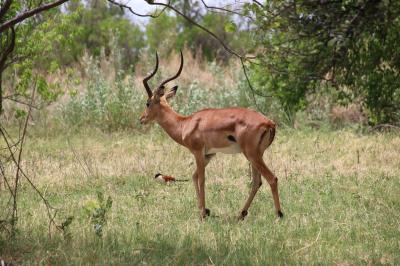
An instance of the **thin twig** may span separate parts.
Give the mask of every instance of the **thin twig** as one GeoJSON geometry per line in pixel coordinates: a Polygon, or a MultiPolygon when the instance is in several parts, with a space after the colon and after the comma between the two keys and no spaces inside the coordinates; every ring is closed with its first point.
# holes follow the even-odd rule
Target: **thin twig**
{"type": "MultiPolygon", "coordinates": [[[[49,222],[50,224],[54,224],[57,229],[61,230],[60,226],[55,223],[54,218],[55,220],[55,215],[51,215],[51,210],[56,210],[57,209],[50,205],[48,201],[40,191],[33,183],[21,167],[22,166],[18,165],[17,160],[14,155],[15,154],[11,154],[11,158],[14,164],[19,170],[21,174],[28,182],[42,200],[46,207],[47,213],[49,218],[49,222]]],[[[0,132],[3,137],[5,141],[7,146],[9,146],[9,144],[8,139],[4,136],[6,136],[2,129],[3,128],[0,128],[0,132]]]]}
{"type": "MultiPolygon", "coordinates": [[[[17,192],[19,180],[21,175],[26,179],[31,186],[36,192],[45,204],[49,220],[49,236],[51,237],[50,231],[50,227],[53,223],[58,230],[61,230],[60,226],[57,225],[54,220],[57,212],[55,208],[50,205],[48,201],[40,191],[33,183],[22,169],[21,164],[23,148],[24,141],[26,136],[29,118],[31,117],[32,108],[29,107],[27,116],[23,127],[19,148],[18,158],[15,157],[12,151],[11,143],[9,141],[7,137],[7,133],[0,127],[0,132],[7,146],[10,153],[10,157],[12,161],[16,167],[16,176],[14,190],[13,198],[14,202],[13,205],[12,226],[13,228],[15,225],[14,224],[17,218],[17,204],[16,206],[17,198],[17,192]],[[51,213],[51,210],[55,210],[54,214],[51,213]]],[[[31,97],[31,105],[33,105],[36,88],[36,86],[34,86],[31,97]]],[[[15,230],[12,228],[12,232],[15,230]]]]}
{"type": "Polygon", "coordinates": [[[292,256],[297,253],[298,253],[303,250],[308,248],[315,244],[319,239],[321,231],[321,228],[319,228],[319,231],[317,236],[315,240],[311,243],[297,250],[290,255],[292,256]]]}
{"type": "Polygon", "coordinates": [[[160,16],[166,9],[168,7],[164,7],[158,14],[142,14],[138,13],[131,8],[131,7],[121,3],[117,2],[113,0],[106,0],[109,2],[120,7],[122,9],[127,9],[133,14],[140,17],[147,17],[156,18],[160,16]]]}
{"type": "MultiPolygon", "coordinates": [[[[32,109],[30,104],[29,106],[28,113],[25,120],[21,138],[20,139],[19,149],[17,163],[17,168],[15,178],[14,188],[13,199],[13,206],[12,223],[13,230],[14,232],[15,221],[16,223],[18,217],[17,198],[18,188],[20,177],[21,162],[22,158],[23,146],[25,140],[28,124],[28,123],[32,109]]],[[[33,103],[35,95],[36,88],[36,84],[33,88],[31,98],[31,103],[33,103]]]]}
{"type": "Polygon", "coordinates": [[[260,93],[254,89],[250,81],[249,76],[248,76],[246,67],[244,63],[244,59],[242,58],[240,58],[242,67],[243,69],[243,73],[244,71],[245,76],[250,88],[253,92],[254,93],[259,96],[266,97],[273,97],[270,95],[265,95],[260,93]]]}
{"type": "Polygon", "coordinates": [[[80,165],[84,172],[87,177],[90,177],[90,174],[91,170],[86,161],[84,159],[82,164],[81,159],[80,161],[79,157],[74,148],[71,144],[69,139],[67,139],[68,146],[69,146],[72,151],[74,155],[75,160],[78,161],[79,165],[80,165]],[[85,167],[86,165],[86,169],[85,167]]]}
{"type": "Polygon", "coordinates": [[[159,3],[148,0],[146,2],[150,5],[161,6],[166,7],[172,10],[177,14],[182,17],[189,22],[194,25],[206,32],[214,38],[223,46],[225,50],[239,58],[246,58],[246,56],[244,56],[235,51],[230,47],[215,34],[204,26],[198,23],[192,19],[190,18],[170,4],[170,0],[167,4],[163,3],[159,3]]]}
{"type": "Polygon", "coordinates": [[[243,17],[245,17],[253,21],[254,21],[254,18],[244,14],[238,12],[234,10],[228,9],[223,7],[211,6],[207,4],[206,4],[204,0],[201,0],[201,1],[206,9],[215,10],[224,11],[222,12],[230,13],[243,17]]]}
{"type": "Polygon", "coordinates": [[[257,4],[261,7],[262,7],[263,9],[264,5],[262,5],[259,1],[255,0],[252,1],[257,4]]]}
{"type": "Polygon", "coordinates": [[[5,99],[16,102],[17,103],[25,105],[29,107],[38,110],[36,109],[40,109],[36,106],[34,106],[29,103],[23,101],[15,98],[5,98],[4,96],[3,100],[7,100],[5,99]]]}
{"type": "MultiPolygon", "coordinates": [[[[266,96],[255,91],[247,74],[246,69],[244,65],[244,61],[247,61],[252,64],[255,63],[249,60],[257,58],[256,56],[243,55],[238,52],[234,50],[227,44],[218,36],[213,32],[195,21],[187,16],[182,12],[171,5],[171,1],[170,0],[166,3],[155,2],[151,0],[145,0],[149,5],[160,6],[164,7],[164,9],[168,8],[173,11],[178,15],[182,17],[189,22],[204,31],[210,35],[219,42],[226,51],[231,54],[240,59],[246,78],[246,80],[252,92],[254,102],[258,111],[262,111],[258,106],[255,100],[254,94],[263,97],[272,97],[270,96],[266,96]]],[[[132,10],[129,6],[116,2],[113,0],[108,0],[109,2],[119,6],[122,8],[125,8],[132,12],[132,10]]],[[[255,1],[259,6],[263,7],[264,6],[257,1],[255,1]]],[[[204,6],[206,4],[203,2],[204,6]]],[[[219,8],[222,9],[224,8],[219,8]]]]}

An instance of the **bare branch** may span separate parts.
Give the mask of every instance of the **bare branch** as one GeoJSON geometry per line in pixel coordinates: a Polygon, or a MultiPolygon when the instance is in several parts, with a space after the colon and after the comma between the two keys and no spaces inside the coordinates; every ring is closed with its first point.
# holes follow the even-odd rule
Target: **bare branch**
{"type": "Polygon", "coordinates": [[[146,0],[149,5],[161,6],[166,7],[174,11],[174,12],[188,21],[192,24],[198,27],[209,34],[214,38],[223,46],[225,50],[239,58],[246,58],[246,56],[244,56],[235,51],[231,48],[214,33],[205,27],[191,19],[173,6],[172,6],[169,1],[167,4],[163,3],[158,3],[148,0],[146,0]]]}
{"type": "MultiPolygon", "coordinates": [[[[17,164],[16,162],[17,168],[15,178],[14,188],[13,199],[13,210],[12,221],[13,227],[18,217],[17,199],[17,195],[20,177],[21,162],[23,149],[23,145],[25,140],[27,129],[29,119],[32,109],[33,108],[29,108],[28,113],[26,117],[22,133],[18,155],[17,164]]],[[[32,104],[34,100],[35,91],[35,87],[32,92],[31,99],[32,104]]]]}
{"type": "Polygon", "coordinates": [[[259,2],[260,1],[254,0],[252,1],[261,7],[264,7],[264,5],[259,2]]]}
{"type": "MultiPolygon", "coordinates": [[[[247,70],[245,64],[245,62],[243,58],[240,59],[243,71],[245,75],[245,77],[250,88],[253,93],[259,96],[264,97],[273,97],[270,95],[266,95],[262,94],[254,89],[252,85],[248,76],[247,70]]],[[[249,61],[250,63],[252,62],[250,61],[249,61]]]]}
{"type": "Polygon", "coordinates": [[[15,17],[7,21],[0,25],[0,33],[8,29],[22,21],[39,13],[49,9],[53,8],[62,4],[68,1],[69,0],[57,0],[57,1],[46,4],[30,10],[22,13],[15,17]]]}
{"type": "MultiPolygon", "coordinates": [[[[146,0],[146,1],[149,5],[153,5],[167,7],[172,10],[177,14],[185,19],[194,25],[198,27],[204,31],[209,34],[219,42],[223,47],[226,51],[240,59],[247,83],[253,94],[257,94],[258,96],[267,97],[272,97],[265,95],[261,94],[255,90],[254,89],[248,76],[246,68],[243,62],[247,61],[251,63],[250,59],[255,59],[256,57],[257,56],[252,56],[242,55],[235,51],[231,48],[214,33],[205,27],[198,23],[193,20],[171,5],[169,0],[168,4],[162,3],[157,3],[150,0],[146,0]]],[[[257,107],[258,110],[261,111],[261,109],[257,107]]],[[[257,105],[256,101],[255,104],[257,105]]]]}
{"type": "MultiPolygon", "coordinates": [[[[230,47],[220,38],[214,33],[205,27],[191,19],[179,10],[172,6],[170,0],[166,3],[158,3],[151,0],[145,0],[149,5],[162,6],[163,8],[160,14],[167,8],[171,9],[178,15],[182,17],[192,24],[196,26],[204,31],[210,35],[220,43],[226,51],[240,59],[246,78],[248,84],[253,93],[257,94],[259,96],[268,97],[272,97],[263,95],[256,91],[255,91],[247,74],[246,67],[245,69],[244,61],[248,61],[251,63],[250,59],[255,59],[256,56],[243,55],[237,52],[230,47]]],[[[132,13],[136,15],[150,17],[155,17],[150,15],[142,15],[138,14],[132,10],[129,6],[119,3],[118,3],[113,0],[108,0],[109,2],[119,6],[127,9],[132,13]]],[[[243,15],[238,12],[234,11],[224,8],[220,8],[209,6],[202,0],[203,4],[207,7],[211,9],[217,9],[243,16],[243,15]]],[[[262,6],[259,2],[258,4],[262,6]]]]}
{"type": "MultiPolygon", "coordinates": [[[[17,169],[16,170],[16,174],[14,190],[15,191],[11,192],[14,202],[12,211],[13,213],[11,223],[12,228],[11,233],[15,230],[13,228],[17,213],[17,205],[16,207],[17,195],[18,183],[21,176],[25,178],[42,200],[46,207],[47,213],[49,220],[49,226],[54,225],[58,230],[62,230],[60,226],[55,223],[55,218],[57,211],[54,207],[52,207],[48,201],[40,191],[33,183],[27,175],[22,168],[21,163],[23,147],[24,141],[26,137],[29,118],[31,117],[32,108],[29,107],[28,113],[23,126],[22,131],[22,135],[19,136],[19,141],[18,159],[14,154],[12,150],[12,145],[9,140],[9,136],[6,130],[0,125],[0,132],[7,147],[9,151],[11,160],[17,169]]],[[[36,89],[36,85],[33,89],[31,97],[31,102],[29,106],[33,106],[34,98],[36,89]]],[[[2,170],[3,176],[5,174],[2,170]]],[[[50,235],[50,229],[49,232],[50,235]]]]}
{"type": "MultiPolygon", "coordinates": [[[[0,133],[2,136],[6,144],[10,151],[12,161],[17,168],[17,169],[23,177],[27,180],[30,185],[39,196],[42,200],[46,207],[48,216],[49,218],[49,225],[54,224],[57,229],[61,230],[61,227],[55,223],[54,218],[55,220],[55,214],[51,214],[51,210],[55,210],[55,208],[51,206],[47,199],[44,196],[40,191],[33,183],[22,168],[20,164],[19,165],[16,157],[15,157],[13,152],[10,150],[11,148],[10,144],[6,135],[4,128],[0,125],[0,133]]],[[[27,119],[29,116],[28,114],[27,119]]]]}
{"type": "Polygon", "coordinates": [[[22,104],[34,109],[39,109],[39,107],[33,105],[27,102],[20,100],[16,98],[8,97],[7,98],[5,97],[2,99],[7,100],[5,99],[16,102],[17,103],[22,104]]]}
{"type": "Polygon", "coordinates": [[[109,2],[120,7],[122,9],[127,9],[133,14],[140,17],[147,17],[156,18],[160,16],[166,9],[168,7],[164,7],[158,14],[140,14],[134,11],[131,7],[121,3],[117,2],[113,0],[106,0],[109,2]]]}
{"type": "Polygon", "coordinates": [[[228,9],[223,7],[211,6],[207,5],[204,0],[201,0],[201,1],[206,8],[212,10],[217,10],[222,11],[227,13],[231,13],[242,17],[245,17],[253,21],[255,19],[249,16],[238,12],[234,10],[228,9]]]}

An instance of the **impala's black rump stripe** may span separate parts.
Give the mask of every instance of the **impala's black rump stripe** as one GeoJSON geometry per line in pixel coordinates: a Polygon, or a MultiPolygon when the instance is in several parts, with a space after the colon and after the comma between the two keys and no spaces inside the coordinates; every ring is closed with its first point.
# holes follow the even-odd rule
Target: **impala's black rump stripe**
{"type": "Polygon", "coordinates": [[[262,134],[259,141],[259,146],[261,144],[265,136],[268,131],[266,129],[262,134]]]}

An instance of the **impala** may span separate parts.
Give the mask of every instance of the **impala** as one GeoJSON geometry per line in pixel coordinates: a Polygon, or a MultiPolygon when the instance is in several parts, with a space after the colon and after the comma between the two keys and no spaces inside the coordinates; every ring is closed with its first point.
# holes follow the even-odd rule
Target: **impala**
{"type": "Polygon", "coordinates": [[[189,116],[183,116],[175,112],[168,103],[169,99],[176,95],[178,86],[173,87],[167,91],[166,84],[175,79],[181,74],[183,67],[183,55],[181,51],[181,60],[178,72],[173,76],[165,80],[153,91],[148,84],[149,79],[153,77],[157,71],[159,62],[157,53],[154,71],[142,80],[148,96],[146,107],[140,118],[141,125],[155,120],[173,140],[189,149],[195,158],[196,170],[192,177],[197,196],[201,219],[210,215],[210,210],[205,207],[205,168],[213,156],[219,152],[232,154],[237,153],[243,153],[252,166],[252,187],[248,198],[239,215],[238,219],[244,219],[247,214],[252,201],[262,183],[261,175],[266,179],[271,188],[276,212],[279,217],[283,217],[280,206],[278,191],[278,179],[265,164],[263,158],[264,152],[274,139],[275,133],[275,123],[259,113],[248,109],[242,108],[204,109],[189,116]]]}

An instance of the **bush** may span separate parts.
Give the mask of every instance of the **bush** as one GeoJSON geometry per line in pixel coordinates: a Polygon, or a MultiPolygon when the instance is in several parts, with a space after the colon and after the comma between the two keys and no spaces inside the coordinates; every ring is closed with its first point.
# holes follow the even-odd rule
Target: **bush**
{"type": "Polygon", "coordinates": [[[134,128],[136,127],[138,118],[143,108],[144,97],[142,93],[137,93],[138,89],[136,89],[132,78],[123,79],[123,72],[117,72],[115,79],[110,81],[106,79],[104,74],[101,71],[96,60],[91,59],[91,61],[88,65],[87,76],[87,87],[85,91],[79,94],[75,89],[70,94],[71,98],[61,109],[61,113],[62,119],[67,125],[77,127],[88,125],[97,127],[103,130],[111,131],[134,128]]]}
{"type": "MultiPolygon", "coordinates": [[[[125,76],[121,70],[114,70],[117,74],[104,73],[100,66],[99,60],[91,58],[86,58],[86,84],[83,91],[80,93],[75,89],[70,91],[70,99],[61,108],[61,119],[67,126],[71,127],[93,126],[106,131],[112,131],[130,129],[134,129],[139,126],[138,121],[140,115],[144,108],[145,98],[144,88],[135,85],[134,78],[125,76]]],[[[243,89],[243,82],[236,82],[228,81],[224,73],[228,70],[219,66],[215,63],[207,63],[205,71],[211,72],[216,81],[211,86],[206,81],[195,79],[180,83],[178,94],[171,102],[172,108],[183,115],[188,115],[204,108],[219,108],[231,106],[238,106],[247,107],[251,106],[251,102],[243,89]]],[[[239,69],[234,69],[232,76],[240,77],[241,73],[239,69]]],[[[106,71],[112,72],[107,67],[106,71]]]]}

